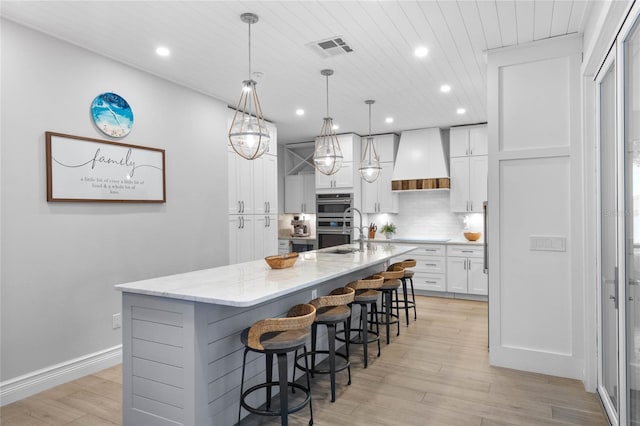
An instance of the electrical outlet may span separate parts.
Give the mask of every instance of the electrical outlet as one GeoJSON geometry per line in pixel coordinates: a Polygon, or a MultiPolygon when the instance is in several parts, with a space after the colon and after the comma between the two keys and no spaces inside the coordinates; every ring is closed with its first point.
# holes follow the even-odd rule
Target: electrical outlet
{"type": "Polygon", "coordinates": [[[115,329],[121,328],[122,324],[121,319],[121,313],[117,313],[112,315],[112,328],[115,329]]]}
{"type": "Polygon", "coordinates": [[[317,298],[317,289],[313,289],[311,293],[311,298],[312,300],[317,298]]]}

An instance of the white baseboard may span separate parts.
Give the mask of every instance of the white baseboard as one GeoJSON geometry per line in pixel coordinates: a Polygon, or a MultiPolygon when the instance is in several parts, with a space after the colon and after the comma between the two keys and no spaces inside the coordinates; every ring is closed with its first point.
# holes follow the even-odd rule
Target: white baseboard
{"type": "Polygon", "coordinates": [[[116,365],[122,362],[122,344],[108,349],[90,354],[23,375],[0,383],[0,407],[51,388],[116,365]]]}

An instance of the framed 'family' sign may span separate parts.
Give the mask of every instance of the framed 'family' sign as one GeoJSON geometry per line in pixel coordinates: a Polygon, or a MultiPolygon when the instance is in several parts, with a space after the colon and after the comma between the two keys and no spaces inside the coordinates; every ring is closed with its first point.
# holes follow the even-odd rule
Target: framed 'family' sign
{"type": "Polygon", "coordinates": [[[166,201],[165,176],[165,150],[50,132],[46,132],[47,201],[63,201],[140,202],[160,203],[166,201]]]}

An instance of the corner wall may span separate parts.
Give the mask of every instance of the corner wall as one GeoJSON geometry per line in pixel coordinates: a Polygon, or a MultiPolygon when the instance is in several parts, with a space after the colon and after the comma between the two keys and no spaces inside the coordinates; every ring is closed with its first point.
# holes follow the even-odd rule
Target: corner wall
{"type": "Polygon", "coordinates": [[[1,328],[0,389],[10,381],[92,354],[118,350],[121,340],[121,330],[112,330],[112,315],[121,311],[121,294],[112,288],[115,284],[226,264],[228,260],[226,215],[227,185],[226,145],[227,106],[217,100],[12,23],[2,19],[1,34],[1,223],[1,328]],[[107,140],[91,123],[90,106],[94,96],[111,90],[123,96],[132,105],[135,121],[132,132],[121,142],[165,149],[167,202],[163,204],[46,202],[45,146],[44,133],[50,131],[107,140]]]}

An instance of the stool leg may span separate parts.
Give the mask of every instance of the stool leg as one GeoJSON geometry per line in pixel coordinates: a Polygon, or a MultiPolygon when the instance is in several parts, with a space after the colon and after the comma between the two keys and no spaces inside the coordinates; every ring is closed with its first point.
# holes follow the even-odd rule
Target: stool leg
{"type": "Polygon", "coordinates": [[[400,302],[399,297],[398,290],[396,287],[395,292],[395,301],[396,313],[398,320],[398,326],[400,321],[400,319],[399,321],[400,315],[399,311],[400,307],[400,302]]]}
{"type": "MultiPolygon", "coordinates": [[[[379,336],[380,335],[379,326],[378,322],[376,322],[376,328],[377,340],[376,338],[378,348],[378,352],[377,357],[380,357],[381,353],[380,344],[380,340],[381,340],[379,336]]],[[[373,309],[375,313],[376,319],[378,315],[377,309],[377,305],[375,303],[373,306],[373,309]]]]}
{"type": "MultiPolygon", "coordinates": [[[[266,382],[268,383],[272,381],[273,359],[273,353],[265,353],[266,365],[266,382]]],[[[271,400],[272,394],[270,385],[265,388],[266,392],[266,409],[269,410],[271,409],[271,400]]]]}
{"type": "Polygon", "coordinates": [[[288,400],[287,361],[287,357],[286,353],[277,353],[278,364],[278,368],[279,382],[281,424],[284,426],[288,426],[288,400]]]}
{"type": "Polygon", "coordinates": [[[361,324],[363,343],[363,360],[364,368],[367,368],[368,364],[368,319],[367,321],[368,313],[367,304],[361,304],[361,324]]]}
{"type": "Polygon", "coordinates": [[[417,315],[415,299],[415,295],[413,283],[413,279],[411,278],[409,278],[410,283],[411,287],[411,291],[413,304],[414,314],[414,320],[417,320],[417,315]]]}
{"type": "MultiPolygon", "coordinates": [[[[350,344],[349,339],[346,339],[345,344],[345,351],[346,357],[348,364],[350,361],[350,354],[349,350],[350,350],[349,346],[350,344]]],[[[345,331],[345,335],[351,334],[350,333],[350,317],[345,321],[344,325],[345,331]]],[[[351,377],[350,364],[347,368],[348,372],[348,385],[352,384],[351,383],[351,377]]]]}
{"type": "Polygon", "coordinates": [[[391,299],[391,291],[384,291],[382,296],[382,300],[384,304],[385,317],[386,325],[385,323],[386,329],[385,327],[386,333],[386,344],[388,345],[390,342],[390,321],[391,299]]]}
{"type": "Polygon", "coordinates": [[[409,323],[409,314],[408,299],[407,286],[406,279],[402,278],[404,279],[401,280],[403,289],[404,305],[406,320],[406,324],[408,327],[409,323]]]}
{"type": "Polygon", "coordinates": [[[335,352],[335,339],[336,333],[335,324],[327,324],[328,341],[329,359],[330,372],[331,394],[331,402],[335,402],[335,371],[336,367],[335,352]]]}
{"type": "Polygon", "coordinates": [[[316,366],[316,349],[317,327],[317,323],[314,322],[311,327],[311,359],[312,357],[311,366],[311,377],[314,377],[313,369],[314,370],[316,366]]]}
{"type": "Polygon", "coordinates": [[[240,425],[241,415],[242,406],[243,394],[243,388],[245,371],[246,363],[246,358],[248,351],[247,347],[246,349],[245,347],[243,358],[243,365],[241,378],[240,395],[240,400],[238,412],[238,420],[237,425],[239,426],[240,425]]]}
{"type": "Polygon", "coordinates": [[[310,417],[309,426],[313,425],[313,418],[312,401],[310,379],[310,375],[309,371],[310,371],[307,359],[307,353],[306,344],[303,348],[305,361],[305,367],[307,372],[306,376],[307,380],[307,388],[309,392],[309,399],[310,417]]]}

